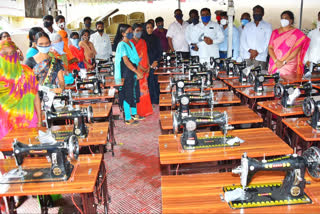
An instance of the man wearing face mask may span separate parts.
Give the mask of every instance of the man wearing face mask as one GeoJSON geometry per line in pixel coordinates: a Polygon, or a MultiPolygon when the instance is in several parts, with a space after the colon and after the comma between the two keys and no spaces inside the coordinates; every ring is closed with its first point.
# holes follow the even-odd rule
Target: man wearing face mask
{"type": "Polygon", "coordinates": [[[96,32],[91,29],[91,24],[92,20],[91,17],[85,17],[83,21],[84,23],[85,28],[79,31],[79,35],[81,35],[84,30],[88,30],[90,32],[90,36],[91,35],[96,32]]]}
{"type": "Polygon", "coordinates": [[[199,21],[199,14],[197,10],[193,9],[189,12],[189,13],[191,20],[191,24],[188,25],[185,32],[185,37],[187,42],[188,42],[190,50],[190,55],[193,56],[199,56],[198,52],[198,48],[197,44],[199,41],[199,34],[197,28],[199,21]]]}
{"type": "Polygon", "coordinates": [[[49,15],[47,15],[43,17],[43,23],[44,29],[43,27],[44,32],[48,34],[48,35],[53,34],[57,32],[53,27],[53,16],[49,15]]]}
{"type": "Polygon", "coordinates": [[[198,51],[199,53],[200,62],[202,63],[207,62],[209,65],[210,59],[210,57],[219,58],[219,44],[223,42],[224,40],[224,35],[220,26],[216,23],[212,21],[211,20],[211,14],[210,9],[206,8],[202,8],[200,14],[201,12],[201,18],[202,22],[198,24],[197,30],[199,37],[198,36],[198,41],[199,41],[197,45],[199,49],[198,51]]]}
{"type": "MultiPolygon", "coordinates": [[[[219,48],[220,58],[227,58],[228,46],[228,32],[229,34],[228,25],[228,17],[227,12],[223,12],[222,14],[221,12],[221,23],[223,30],[224,36],[224,40],[223,42],[219,44],[219,48]]],[[[237,28],[233,25],[233,29],[232,46],[233,51],[232,55],[232,59],[235,60],[237,60],[239,56],[240,42],[240,38],[239,33],[237,28]]]]}
{"type": "Polygon", "coordinates": [[[109,36],[104,32],[104,24],[102,21],[98,21],[96,24],[96,26],[97,32],[91,35],[90,38],[90,42],[92,42],[95,48],[97,53],[96,55],[96,59],[105,60],[109,60],[111,55],[112,55],[112,48],[109,36]]]}
{"type": "Polygon", "coordinates": [[[263,69],[266,69],[266,62],[268,54],[268,46],[270,38],[272,31],[272,25],[262,20],[264,15],[264,8],[258,5],[253,8],[253,14],[254,22],[247,23],[241,34],[240,45],[240,49],[241,49],[240,53],[244,55],[241,56],[242,59],[246,60],[248,66],[252,65],[256,66],[261,65],[263,69]]]}
{"type": "Polygon", "coordinates": [[[168,31],[166,37],[168,38],[168,42],[170,50],[171,51],[176,51],[178,54],[181,53],[183,58],[189,58],[190,53],[189,52],[189,46],[185,38],[185,31],[188,24],[187,22],[183,21],[183,15],[181,10],[179,9],[174,10],[174,14],[176,21],[175,21],[169,26],[168,31]]]}
{"type": "Polygon", "coordinates": [[[307,63],[308,67],[310,64],[310,62],[315,63],[320,63],[320,11],[318,14],[318,19],[316,29],[313,30],[309,32],[308,36],[311,40],[309,48],[306,54],[304,62],[307,63]]]}
{"type": "Polygon", "coordinates": [[[157,37],[159,38],[161,45],[162,51],[165,52],[169,51],[169,49],[168,40],[166,36],[167,32],[167,29],[164,28],[164,21],[162,17],[157,17],[155,20],[157,28],[153,31],[153,34],[157,37]]]}
{"type": "Polygon", "coordinates": [[[247,23],[248,24],[250,21],[251,23],[251,18],[249,13],[246,12],[242,14],[240,20],[241,24],[238,28],[238,30],[240,34],[240,36],[243,30],[247,23]]]}
{"type": "Polygon", "coordinates": [[[61,15],[57,15],[55,19],[57,27],[58,27],[57,30],[58,31],[63,30],[67,32],[67,36],[69,37],[72,32],[66,27],[66,24],[65,17],[61,15]]]}

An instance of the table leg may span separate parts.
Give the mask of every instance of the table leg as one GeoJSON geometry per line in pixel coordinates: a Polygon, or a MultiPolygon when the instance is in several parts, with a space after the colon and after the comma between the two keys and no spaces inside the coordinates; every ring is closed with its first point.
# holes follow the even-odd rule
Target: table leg
{"type": "Polygon", "coordinates": [[[269,111],[267,111],[266,116],[266,121],[267,127],[269,127],[272,131],[271,123],[272,125],[272,113],[269,111]]]}
{"type": "Polygon", "coordinates": [[[102,185],[101,183],[102,187],[101,186],[104,200],[103,202],[104,202],[105,213],[108,213],[109,207],[109,203],[111,200],[111,198],[108,191],[107,177],[105,164],[104,161],[101,165],[101,172],[104,177],[105,175],[105,180],[104,178],[102,185]]]}
{"type": "Polygon", "coordinates": [[[41,213],[43,214],[47,214],[48,212],[48,205],[49,207],[50,203],[53,203],[51,197],[52,196],[46,195],[40,195],[38,196],[41,209],[41,213]]]}
{"type": "Polygon", "coordinates": [[[283,129],[282,131],[283,126],[282,121],[282,117],[278,116],[277,117],[276,129],[276,133],[282,140],[283,138],[283,129]]]}
{"type": "Polygon", "coordinates": [[[81,193],[81,196],[83,208],[84,214],[92,214],[97,213],[96,211],[96,207],[94,203],[94,195],[91,191],[91,193],[81,193]]]}

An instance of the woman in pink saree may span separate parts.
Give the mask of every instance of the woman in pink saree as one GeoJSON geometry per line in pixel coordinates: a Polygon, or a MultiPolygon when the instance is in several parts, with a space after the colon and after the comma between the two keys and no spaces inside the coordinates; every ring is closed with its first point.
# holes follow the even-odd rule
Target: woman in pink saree
{"type": "Polygon", "coordinates": [[[310,40],[302,31],[293,27],[294,19],[294,14],[290,11],[284,11],[281,15],[281,28],[274,30],[271,36],[269,44],[269,52],[270,56],[268,73],[273,74],[279,72],[282,77],[290,79],[299,76],[303,75],[304,67],[303,60],[309,46],[310,40]]]}

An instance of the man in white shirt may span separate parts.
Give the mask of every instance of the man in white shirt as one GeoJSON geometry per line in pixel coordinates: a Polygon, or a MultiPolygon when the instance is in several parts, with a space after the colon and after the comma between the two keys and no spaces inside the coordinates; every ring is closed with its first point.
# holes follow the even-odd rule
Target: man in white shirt
{"type": "Polygon", "coordinates": [[[48,34],[49,37],[51,34],[55,34],[56,32],[56,31],[53,27],[53,16],[49,15],[47,15],[43,17],[43,23],[44,29],[43,27],[44,32],[48,34]]]}
{"type": "Polygon", "coordinates": [[[210,61],[210,57],[219,58],[219,44],[223,42],[224,40],[224,35],[220,26],[215,22],[211,21],[211,13],[210,9],[206,8],[202,8],[204,9],[201,9],[201,18],[202,22],[198,24],[197,31],[198,29],[199,41],[198,45],[199,51],[198,49],[200,61],[202,63],[207,62],[209,65],[210,61]]]}
{"type": "Polygon", "coordinates": [[[92,42],[94,46],[97,53],[96,55],[96,59],[105,60],[109,60],[111,55],[112,55],[112,49],[111,42],[109,37],[104,31],[104,24],[102,21],[98,21],[96,24],[96,26],[97,32],[91,35],[90,38],[90,42],[92,42]]]}
{"type": "Polygon", "coordinates": [[[264,8],[258,5],[253,8],[253,16],[254,22],[249,22],[251,23],[246,24],[241,34],[240,46],[241,50],[240,52],[242,55],[242,59],[246,60],[248,66],[252,65],[256,66],[261,65],[263,69],[266,69],[266,62],[268,54],[268,48],[269,42],[272,32],[272,25],[262,20],[264,13],[264,8]]]}
{"type": "Polygon", "coordinates": [[[189,12],[189,13],[191,24],[189,24],[186,28],[185,33],[185,37],[187,42],[189,46],[190,54],[192,56],[198,56],[198,48],[197,44],[199,41],[199,37],[197,28],[199,21],[199,14],[197,10],[193,9],[189,12]]]}
{"type": "Polygon", "coordinates": [[[309,32],[308,37],[311,39],[310,44],[308,50],[304,59],[304,63],[306,63],[309,67],[309,64],[310,62],[315,63],[320,63],[320,11],[318,14],[318,20],[316,29],[313,30],[309,32]]]}
{"type": "Polygon", "coordinates": [[[181,10],[177,8],[174,12],[174,15],[176,19],[177,20],[172,23],[171,23],[168,29],[166,37],[168,38],[169,49],[172,51],[176,51],[177,54],[181,53],[184,59],[185,58],[189,58],[190,53],[189,52],[189,46],[185,38],[185,31],[188,24],[187,22],[183,21],[183,15],[181,10]]]}
{"type": "Polygon", "coordinates": [[[238,30],[240,34],[241,37],[241,34],[246,24],[250,23],[251,21],[251,17],[249,13],[247,12],[246,12],[242,14],[240,20],[241,24],[238,28],[238,30]]]}
{"type": "Polygon", "coordinates": [[[58,31],[62,30],[66,31],[67,35],[68,33],[68,39],[70,35],[71,35],[72,31],[66,27],[65,17],[61,15],[57,15],[55,19],[57,27],[58,27],[57,30],[58,31]]]}

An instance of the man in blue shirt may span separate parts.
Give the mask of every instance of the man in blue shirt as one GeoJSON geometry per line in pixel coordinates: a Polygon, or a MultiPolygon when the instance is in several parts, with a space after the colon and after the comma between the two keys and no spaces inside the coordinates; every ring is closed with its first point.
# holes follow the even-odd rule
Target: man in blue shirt
{"type": "MultiPolygon", "coordinates": [[[[224,35],[224,39],[223,43],[220,43],[219,48],[220,58],[227,58],[228,44],[228,19],[227,12],[222,12],[221,15],[221,19],[220,24],[221,24],[224,35]]],[[[240,37],[238,29],[233,25],[233,36],[232,47],[233,51],[232,58],[233,60],[237,60],[239,56],[240,42],[240,37]]]]}

